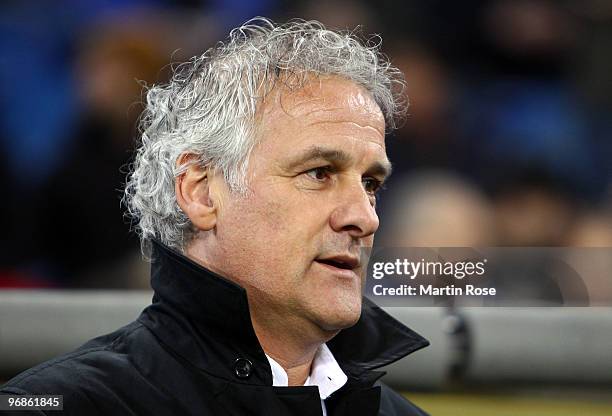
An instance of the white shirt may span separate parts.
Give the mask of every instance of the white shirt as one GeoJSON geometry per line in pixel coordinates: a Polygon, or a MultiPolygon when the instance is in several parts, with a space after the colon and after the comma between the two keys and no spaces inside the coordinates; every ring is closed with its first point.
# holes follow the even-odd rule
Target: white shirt
{"type": "MultiPolygon", "coordinates": [[[[305,381],[304,386],[318,386],[319,393],[321,401],[323,416],[327,416],[324,400],[333,393],[341,388],[347,382],[348,378],[342,370],[329,349],[325,343],[320,346],[315,355],[311,367],[311,371],[309,376],[305,381]]],[[[271,367],[273,379],[273,386],[284,387],[288,387],[288,378],[287,374],[280,364],[270,357],[266,355],[271,367]]]]}

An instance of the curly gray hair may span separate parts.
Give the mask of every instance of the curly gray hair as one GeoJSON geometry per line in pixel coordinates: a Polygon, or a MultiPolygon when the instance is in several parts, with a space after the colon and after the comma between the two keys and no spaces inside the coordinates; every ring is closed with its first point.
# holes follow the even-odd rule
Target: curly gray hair
{"type": "Polygon", "coordinates": [[[137,151],[132,170],[127,179],[124,198],[128,216],[133,218],[144,249],[151,238],[156,238],[168,246],[183,251],[193,230],[190,221],[177,204],[175,193],[175,179],[187,169],[191,162],[207,165],[221,172],[232,192],[245,192],[248,188],[246,174],[250,152],[255,144],[255,117],[257,104],[280,79],[292,87],[300,86],[306,75],[337,75],[352,81],[366,89],[377,103],[385,116],[387,128],[393,129],[406,108],[403,76],[380,52],[380,37],[375,37],[364,43],[351,32],[338,32],[327,29],[317,21],[294,20],[279,26],[264,18],[256,18],[231,31],[228,40],[177,66],[168,84],[149,87],[146,97],[146,106],[141,119],[141,144],[137,151]],[[183,152],[197,155],[190,162],[177,166],[177,160],[183,152]]]}

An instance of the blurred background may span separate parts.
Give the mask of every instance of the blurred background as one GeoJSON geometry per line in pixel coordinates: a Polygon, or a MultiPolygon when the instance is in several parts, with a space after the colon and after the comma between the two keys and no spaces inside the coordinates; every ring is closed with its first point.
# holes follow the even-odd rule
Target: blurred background
{"type": "MultiPolygon", "coordinates": [[[[48,315],[66,309],[72,298],[56,297],[49,307],[39,289],[71,289],[73,295],[94,296],[100,303],[95,324],[74,337],[74,343],[135,317],[139,308],[128,306],[124,315],[104,320],[111,301],[141,307],[144,298],[110,290],[148,290],[148,265],[141,260],[138,239],[130,233],[120,202],[125,177],[137,139],[136,123],[142,108],[143,86],[166,81],[172,64],[203,52],[248,18],[261,15],[280,21],[295,17],[320,20],[329,27],[381,34],[384,51],[406,75],[411,114],[403,127],[387,138],[387,149],[395,171],[378,204],[382,222],[376,244],[402,246],[559,246],[612,247],[612,2],[604,0],[377,1],[179,0],[3,1],[0,6],[0,184],[5,201],[0,206],[0,332],[16,309],[48,315]],[[36,289],[30,297],[14,289],[36,289]]],[[[421,308],[391,312],[448,348],[416,353],[412,361],[438,362],[439,375],[432,382],[420,382],[413,367],[389,375],[392,381],[432,414],[612,414],[612,333],[610,309],[588,308],[560,313],[535,309],[515,319],[512,310],[464,312],[421,308]],[[527,333],[534,334],[530,348],[567,347],[553,358],[550,351],[525,362],[535,371],[509,374],[500,360],[481,361],[490,372],[474,376],[482,339],[510,338],[490,351],[493,357],[523,360],[525,355],[513,356],[507,346],[527,333]],[[556,328],[548,341],[536,339],[542,327],[556,328]],[[588,350],[597,365],[581,368],[588,350]],[[569,365],[567,372],[545,372],[554,365],[569,365]],[[591,343],[598,343],[600,350],[589,351],[591,343]]],[[[597,279],[585,283],[590,296],[612,297],[612,255],[597,279]]],[[[0,381],[34,363],[0,354],[0,381]]],[[[0,351],[6,352],[20,341],[34,343],[43,338],[0,338],[0,351]]],[[[41,346],[40,360],[69,346],[41,346]]],[[[531,342],[520,342],[516,353],[531,342]]],[[[71,326],[69,317],[58,324],[71,326]]]]}

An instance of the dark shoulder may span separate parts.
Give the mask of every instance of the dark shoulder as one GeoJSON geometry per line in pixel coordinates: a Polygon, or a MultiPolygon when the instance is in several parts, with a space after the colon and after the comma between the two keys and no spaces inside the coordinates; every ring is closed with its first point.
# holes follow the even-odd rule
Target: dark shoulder
{"type": "Polygon", "coordinates": [[[397,415],[420,416],[428,416],[428,414],[403,396],[399,394],[382,382],[377,382],[376,385],[381,387],[381,398],[379,416],[393,416],[397,415]]]}
{"type": "Polygon", "coordinates": [[[0,387],[0,393],[9,394],[50,394],[63,395],[64,403],[64,414],[72,414],[69,409],[79,409],[79,414],[98,414],[99,405],[97,401],[112,395],[112,387],[122,380],[130,379],[130,373],[139,374],[134,368],[129,352],[124,344],[140,332],[146,331],[140,323],[134,322],[112,333],[93,339],[74,351],[42,363],[23,372],[0,387]]]}

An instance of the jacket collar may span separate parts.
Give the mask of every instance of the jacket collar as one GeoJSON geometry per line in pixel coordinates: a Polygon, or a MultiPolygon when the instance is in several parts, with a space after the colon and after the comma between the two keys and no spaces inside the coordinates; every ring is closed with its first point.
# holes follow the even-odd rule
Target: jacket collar
{"type": "MultiPolygon", "coordinates": [[[[138,319],[146,326],[170,349],[180,357],[203,371],[223,378],[236,380],[237,374],[237,365],[243,365],[247,359],[252,365],[251,375],[239,382],[272,386],[272,376],[269,364],[252,326],[245,289],[240,286],[192,261],[186,257],[154,240],[151,273],[151,283],[154,290],[153,302],[138,319]]],[[[366,376],[367,371],[387,365],[417,350],[429,345],[428,341],[393,318],[364,296],[362,304],[362,314],[357,324],[342,331],[327,344],[336,359],[347,375],[357,378],[366,376]]]]}

